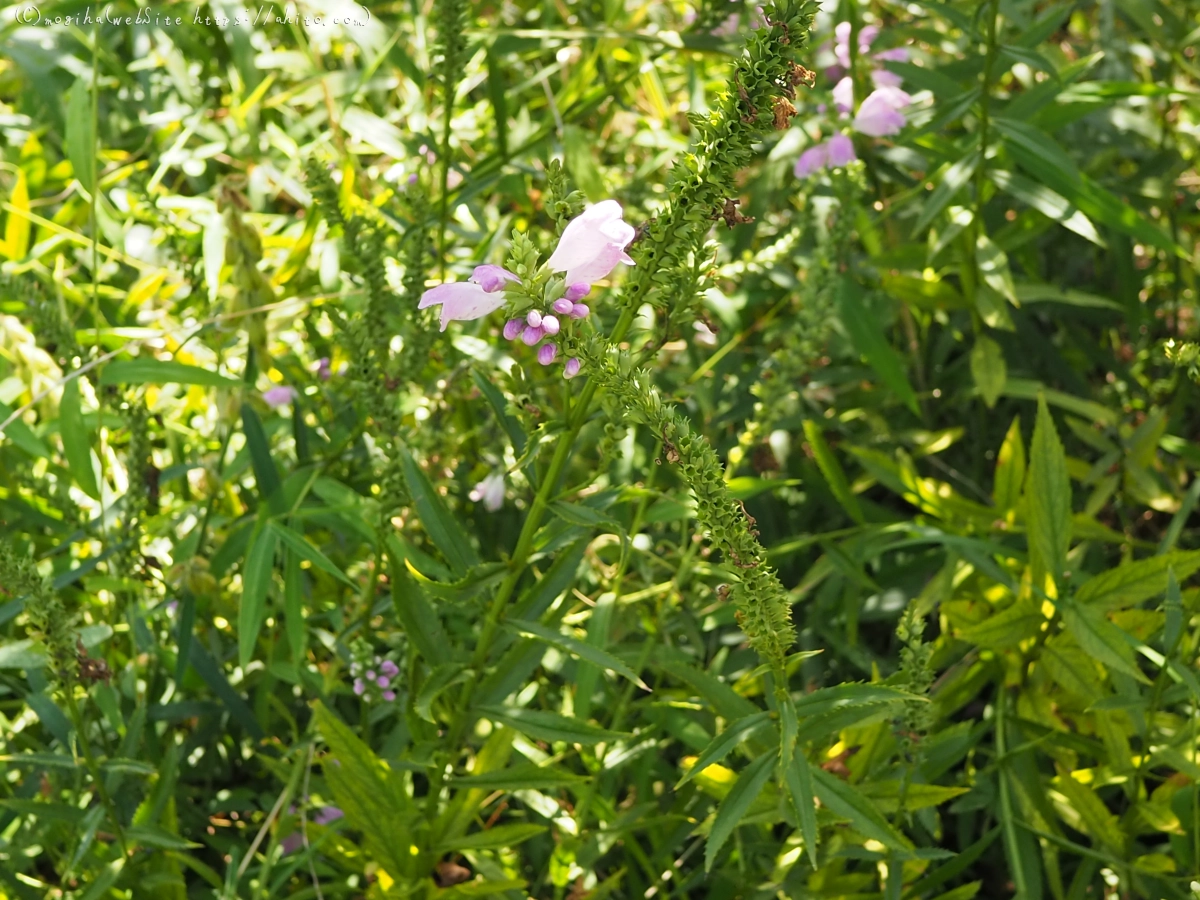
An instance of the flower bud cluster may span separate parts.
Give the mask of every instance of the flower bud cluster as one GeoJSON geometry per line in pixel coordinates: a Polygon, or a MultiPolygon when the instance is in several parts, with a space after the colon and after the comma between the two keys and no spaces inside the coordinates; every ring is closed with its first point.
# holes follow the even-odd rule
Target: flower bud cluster
{"type": "Polygon", "coordinates": [[[353,678],[353,693],[368,703],[391,702],[396,699],[396,679],[400,670],[394,660],[380,655],[368,656],[357,658],[350,664],[350,673],[353,678]]]}

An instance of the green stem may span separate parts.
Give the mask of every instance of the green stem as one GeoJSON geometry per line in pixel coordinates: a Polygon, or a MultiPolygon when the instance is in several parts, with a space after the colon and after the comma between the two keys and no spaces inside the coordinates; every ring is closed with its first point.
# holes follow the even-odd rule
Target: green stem
{"type": "Polygon", "coordinates": [[[128,856],[128,848],[117,810],[104,784],[101,769],[94,755],[86,733],[85,723],[74,694],[75,683],[68,682],[64,687],[64,693],[67,701],[68,713],[74,726],[77,739],[97,793],[113,824],[123,856],[128,856]]]}
{"type": "MultiPolygon", "coordinates": [[[[987,153],[990,134],[990,93],[992,85],[992,76],[997,52],[996,31],[998,15],[999,0],[990,0],[987,28],[986,51],[982,80],[980,103],[979,148],[980,157],[975,176],[975,195],[976,207],[971,229],[972,237],[976,238],[982,226],[987,172],[987,153]]],[[[974,239],[971,253],[974,253],[974,239]]]]}

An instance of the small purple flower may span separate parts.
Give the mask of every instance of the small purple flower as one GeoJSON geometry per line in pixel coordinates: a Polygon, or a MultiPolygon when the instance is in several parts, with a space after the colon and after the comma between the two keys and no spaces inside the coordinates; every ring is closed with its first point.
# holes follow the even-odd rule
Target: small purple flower
{"type": "Polygon", "coordinates": [[[479,285],[487,293],[492,293],[502,290],[506,282],[521,282],[517,276],[500,266],[487,264],[476,267],[469,280],[479,285]]]}
{"type": "Polygon", "coordinates": [[[395,700],[396,696],[395,691],[387,690],[382,693],[382,699],[387,702],[391,702],[395,700]]]}
{"type": "Polygon", "coordinates": [[[283,405],[292,402],[298,395],[297,391],[293,388],[289,386],[275,386],[262,393],[262,398],[272,409],[276,409],[283,405]]]}
{"type": "Polygon", "coordinates": [[[564,369],[564,377],[568,379],[574,378],[579,372],[581,368],[581,363],[579,359],[575,358],[567,359],[564,369]]]}
{"type": "Polygon", "coordinates": [[[542,316],[540,312],[536,310],[532,310],[527,314],[526,321],[527,325],[531,328],[539,328],[542,324],[542,316]]]}
{"type": "Polygon", "coordinates": [[[828,148],[822,143],[809,148],[801,154],[794,167],[795,176],[799,178],[806,177],[824,168],[828,160],[828,148]]]}
{"type": "Polygon", "coordinates": [[[502,334],[505,339],[511,341],[516,340],[521,334],[524,328],[524,324],[522,320],[518,319],[511,319],[506,322],[502,334]]]}
{"type": "Polygon", "coordinates": [[[565,298],[572,302],[577,302],[590,293],[591,285],[584,282],[577,282],[568,286],[565,293],[565,298]]]}
{"type": "Polygon", "coordinates": [[[394,677],[399,673],[399,669],[396,663],[391,660],[385,660],[380,667],[380,671],[389,678],[394,677]]]}
{"type": "Polygon", "coordinates": [[[552,305],[552,310],[559,315],[568,315],[573,307],[573,301],[566,296],[556,300],[552,305]]]}
{"type": "Polygon", "coordinates": [[[853,122],[853,126],[856,131],[874,137],[881,137],[897,134],[906,124],[906,116],[898,110],[908,105],[910,97],[905,93],[897,88],[884,87],[876,89],[864,100],[853,122]]]}
{"type": "Polygon", "coordinates": [[[522,341],[528,346],[534,346],[541,340],[544,335],[542,327],[525,327],[521,336],[522,341]]]}
{"type": "Polygon", "coordinates": [[[368,681],[374,681],[376,677],[376,673],[372,670],[368,670],[365,674],[368,681]]]}
{"type": "Polygon", "coordinates": [[[376,684],[381,688],[388,688],[390,685],[390,679],[384,675],[380,675],[380,676],[376,678],[376,684]]]}
{"type": "Polygon", "coordinates": [[[539,363],[544,366],[550,365],[554,360],[557,354],[557,346],[552,342],[548,342],[540,347],[537,354],[537,358],[539,363]]]}
{"type": "Polygon", "coordinates": [[[635,229],[623,220],[623,209],[616,200],[605,200],[590,207],[569,222],[547,264],[552,271],[565,272],[565,284],[592,283],[608,276],[618,263],[635,264],[625,251],[635,236],[635,229]]]}
{"type": "Polygon", "coordinates": [[[590,309],[586,304],[580,303],[575,303],[570,312],[570,317],[577,320],[586,318],[590,313],[590,309]]]}
{"type": "MultiPolygon", "coordinates": [[[[502,508],[505,497],[505,481],[503,472],[494,472],[474,487],[468,496],[474,502],[482,501],[485,508],[492,513],[502,508]]],[[[389,686],[381,684],[381,688],[389,686]]],[[[381,670],[385,667],[381,666],[381,670]]]]}
{"type": "Polygon", "coordinates": [[[849,137],[843,134],[835,134],[826,142],[827,158],[830,167],[842,167],[857,159],[853,143],[849,137]]]}
{"type": "Polygon", "coordinates": [[[355,678],[353,685],[353,690],[356,695],[361,696],[364,694],[366,687],[362,678],[355,678]]]}
{"type": "Polygon", "coordinates": [[[558,334],[560,330],[560,322],[556,316],[548,314],[542,317],[541,326],[546,335],[552,336],[558,334]]]}
{"type": "Polygon", "coordinates": [[[407,184],[411,186],[416,184],[418,180],[418,175],[415,173],[408,175],[407,184]]]}
{"type": "Polygon", "coordinates": [[[314,366],[314,370],[318,377],[322,381],[328,381],[332,375],[332,371],[329,357],[321,357],[314,366]]]}

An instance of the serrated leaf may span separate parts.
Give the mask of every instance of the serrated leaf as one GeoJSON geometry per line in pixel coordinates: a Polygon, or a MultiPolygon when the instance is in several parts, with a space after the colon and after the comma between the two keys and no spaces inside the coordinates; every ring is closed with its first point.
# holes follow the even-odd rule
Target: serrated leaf
{"type": "Polygon", "coordinates": [[[64,384],[60,404],[60,431],[64,453],[72,477],[82,490],[94,499],[99,499],[100,495],[91,456],[90,434],[85,425],[82,417],[79,378],[72,378],[64,384]]]}
{"type": "Polygon", "coordinates": [[[1122,635],[1122,631],[1108,620],[1100,610],[1071,603],[1062,605],[1062,616],[1067,629],[1085,652],[1111,669],[1122,672],[1145,684],[1150,684],[1149,680],[1135,664],[1132,648],[1122,635]]]}
{"type": "Polygon", "coordinates": [[[582,504],[574,504],[561,501],[553,501],[548,505],[551,511],[570,524],[586,527],[602,527],[610,529],[615,533],[619,533],[623,530],[621,525],[615,519],[600,511],[582,504]]]}
{"type": "Polygon", "coordinates": [[[998,453],[994,479],[993,498],[997,508],[1004,511],[1015,509],[1019,503],[1026,472],[1026,463],[1025,450],[1020,425],[1020,416],[1015,416],[998,453]]]}
{"type": "Polygon", "coordinates": [[[476,709],[479,713],[496,722],[507,725],[533,738],[550,742],[559,741],[588,745],[630,736],[626,733],[613,732],[580,720],[569,718],[553,712],[506,706],[483,706],[476,709]]]}
{"type": "Polygon", "coordinates": [[[696,759],[692,765],[676,784],[677,790],[710,765],[721,762],[738,744],[745,740],[769,721],[769,712],[759,712],[732,722],[720,734],[715,737],[696,759]]]}
{"type": "Polygon", "coordinates": [[[519,633],[535,638],[599,667],[615,672],[644,690],[649,691],[649,687],[629,666],[607,651],[599,647],[535,622],[517,619],[508,619],[507,627],[519,633]]]}
{"type": "Polygon", "coordinates": [[[1123,564],[1093,577],[1082,584],[1075,593],[1075,599],[1080,603],[1103,610],[1112,610],[1128,608],[1156,596],[1167,589],[1172,568],[1177,579],[1186,579],[1200,569],[1200,550],[1173,552],[1123,564]]]}
{"type": "Polygon", "coordinates": [[[278,538],[277,532],[268,526],[259,530],[246,554],[242,575],[242,594],[239,607],[238,632],[239,664],[244,667],[248,664],[253,655],[259,632],[263,624],[278,538]]]}
{"type": "Polygon", "coordinates": [[[289,550],[354,589],[359,587],[319,550],[315,547],[303,536],[279,521],[271,521],[267,526],[289,550]]]}
{"type": "Polygon", "coordinates": [[[164,384],[171,383],[214,387],[235,388],[241,385],[240,381],[200,367],[174,361],[156,359],[151,357],[139,357],[134,359],[114,361],[106,365],[100,377],[100,385],[140,384],[164,384]]]}
{"type": "Polygon", "coordinates": [[[928,702],[927,698],[890,686],[877,684],[847,683],[813,691],[794,701],[795,712],[801,721],[807,717],[828,712],[845,707],[874,704],[895,701],[928,702]]]}
{"type": "Polygon", "coordinates": [[[988,408],[992,409],[1003,392],[1007,376],[1007,367],[1000,345],[983,334],[977,336],[970,357],[970,367],[973,379],[988,408]]]}
{"type": "Polygon", "coordinates": [[[731,835],[763,788],[770,777],[773,766],[777,758],[777,752],[761,754],[741,772],[731,789],[719,805],[714,822],[707,839],[705,854],[705,870],[710,872],[721,848],[731,835]]]}
{"type": "Polygon", "coordinates": [[[848,820],[854,829],[865,837],[872,838],[894,850],[906,850],[912,845],[905,837],[895,830],[879,810],[853,786],[818,768],[811,768],[815,794],[822,804],[838,817],[848,820]]]}
{"type": "Polygon", "coordinates": [[[799,824],[803,842],[813,868],[817,868],[817,847],[819,836],[816,818],[815,798],[810,767],[802,745],[797,745],[798,720],[790,697],[781,709],[781,744],[780,763],[784,782],[799,824]]]}
{"type": "Polygon", "coordinates": [[[587,778],[555,767],[526,764],[480,774],[453,778],[453,784],[465,788],[512,791],[528,789],[537,790],[545,790],[585,783],[587,778]]]}
{"type": "Polygon", "coordinates": [[[481,562],[465,531],[446,505],[443,499],[406,449],[400,448],[399,453],[404,477],[422,526],[430,539],[446,559],[456,576],[461,576],[472,566],[481,562]]]}
{"type": "Polygon", "coordinates": [[[546,826],[530,823],[516,823],[497,826],[471,834],[445,840],[434,848],[433,852],[439,855],[453,851],[490,849],[514,846],[547,831],[546,826]]]}
{"type": "Polygon", "coordinates": [[[436,667],[424,681],[414,703],[414,710],[422,719],[437,724],[431,710],[432,704],[437,697],[451,686],[470,679],[474,673],[461,664],[455,663],[446,663],[436,667]]]}
{"type": "Polygon", "coordinates": [[[450,661],[450,645],[437,612],[417,582],[408,575],[404,563],[407,558],[402,545],[394,534],[389,534],[386,539],[393,606],[408,638],[416,649],[426,661],[435,666],[450,661]]]}
{"type": "Polygon", "coordinates": [[[972,626],[962,629],[958,636],[964,640],[990,649],[1001,650],[1016,646],[1023,640],[1037,634],[1046,619],[1037,605],[1026,599],[1021,599],[1003,610],[972,626]]]}
{"type": "Polygon", "coordinates": [[[1029,475],[1025,494],[1028,507],[1027,527],[1030,549],[1036,552],[1045,568],[1057,585],[1061,585],[1067,552],[1070,544],[1072,522],[1071,507],[1071,487],[1067,471],[1065,453],[1058,436],[1044,397],[1039,396],[1037,417],[1031,446],[1029,475]]]}

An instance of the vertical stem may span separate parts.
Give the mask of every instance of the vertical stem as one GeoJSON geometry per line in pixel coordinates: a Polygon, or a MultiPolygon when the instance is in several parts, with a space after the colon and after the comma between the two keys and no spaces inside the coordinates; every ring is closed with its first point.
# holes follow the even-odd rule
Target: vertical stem
{"type": "Polygon", "coordinates": [[[982,78],[980,104],[979,150],[980,158],[975,175],[975,194],[976,208],[971,230],[973,238],[977,237],[982,226],[982,219],[985,200],[988,143],[990,135],[990,96],[993,70],[997,53],[996,31],[997,27],[999,0],[987,0],[989,7],[987,25],[986,52],[982,78]]]}
{"type": "Polygon", "coordinates": [[[123,855],[128,856],[128,849],[123,828],[116,808],[104,785],[102,771],[93,753],[86,731],[85,721],[74,695],[75,685],[74,680],[68,680],[64,687],[64,692],[67,703],[69,716],[75,729],[75,733],[97,793],[113,824],[123,855]]]}

